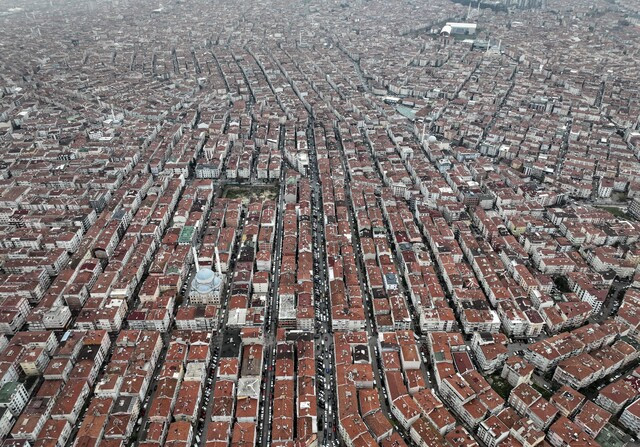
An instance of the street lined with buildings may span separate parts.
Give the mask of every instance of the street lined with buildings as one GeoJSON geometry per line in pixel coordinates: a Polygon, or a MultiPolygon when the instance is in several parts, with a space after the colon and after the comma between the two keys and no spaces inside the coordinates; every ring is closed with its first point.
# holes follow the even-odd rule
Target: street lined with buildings
{"type": "Polygon", "coordinates": [[[470,0],[218,1],[186,0],[160,4],[146,0],[78,3],[30,0],[19,5],[0,4],[0,438],[1,447],[228,447],[401,446],[488,447],[623,447],[638,442],[640,430],[640,38],[638,3],[602,0],[470,0]]]}

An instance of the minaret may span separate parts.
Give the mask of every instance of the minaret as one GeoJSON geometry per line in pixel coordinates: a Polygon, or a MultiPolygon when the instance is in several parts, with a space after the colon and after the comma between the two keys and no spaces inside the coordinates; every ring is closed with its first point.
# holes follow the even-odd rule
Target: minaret
{"type": "Polygon", "coordinates": [[[218,249],[216,246],[214,250],[215,251],[216,263],[216,267],[218,274],[222,275],[221,266],[218,249]]]}
{"type": "Polygon", "coordinates": [[[192,250],[195,266],[196,270],[196,274],[198,273],[200,269],[198,260],[198,256],[196,252],[195,246],[192,246],[192,250]]]}

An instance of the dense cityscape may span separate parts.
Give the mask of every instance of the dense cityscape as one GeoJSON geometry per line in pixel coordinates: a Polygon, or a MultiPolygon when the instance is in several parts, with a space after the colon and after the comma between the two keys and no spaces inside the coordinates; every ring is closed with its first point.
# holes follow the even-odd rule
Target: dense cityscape
{"type": "Polygon", "coordinates": [[[640,0],[0,0],[0,446],[5,447],[368,447],[637,447],[640,435],[640,0]]]}

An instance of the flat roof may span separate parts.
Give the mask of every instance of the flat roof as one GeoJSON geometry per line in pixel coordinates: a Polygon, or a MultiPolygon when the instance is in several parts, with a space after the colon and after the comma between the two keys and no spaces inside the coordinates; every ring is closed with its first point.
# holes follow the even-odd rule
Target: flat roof
{"type": "Polygon", "coordinates": [[[629,443],[633,441],[633,438],[618,428],[609,423],[607,423],[595,439],[597,443],[602,446],[613,447],[623,447],[629,443]]]}
{"type": "Polygon", "coordinates": [[[0,402],[9,402],[12,396],[16,390],[21,384],[16,381],[11,381],[13,382],[8,382],[4,384],[0,390],[0,402]]]}
{"type": "Polygon", "coordinates": [[[477,24],[475,23],[452,22],[447,22],[446,25],[453,27],[460,28],[477,28],[477,24]]]}
{"type": "Polygon", "coordinates": [[[192,239],[194,231],[194,227],[192,226],[184,226],[181,231],[179,237],[178,242],[179,244],[183,244],[190,243],[192,239]]]}

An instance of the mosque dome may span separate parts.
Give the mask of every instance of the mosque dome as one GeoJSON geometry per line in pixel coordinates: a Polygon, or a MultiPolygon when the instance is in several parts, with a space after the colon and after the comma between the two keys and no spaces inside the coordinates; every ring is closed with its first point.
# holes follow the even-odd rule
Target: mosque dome
{"type": "Polygon", "coordinates": [[[197,273],[195,278],[197,283],[200,284],[208,284],[213,282],[215,275],[214,273],[211,269],[207,268],[201,268],[197,273]]]}
{"type": "Polygon", "coordinates": [[[206,294],[214,292],[217,290],[219,290],[222,282],[221,276],[208,268],[203,268],[196,273],[195,279],[192,286],[198,294],[206,294]]]}

